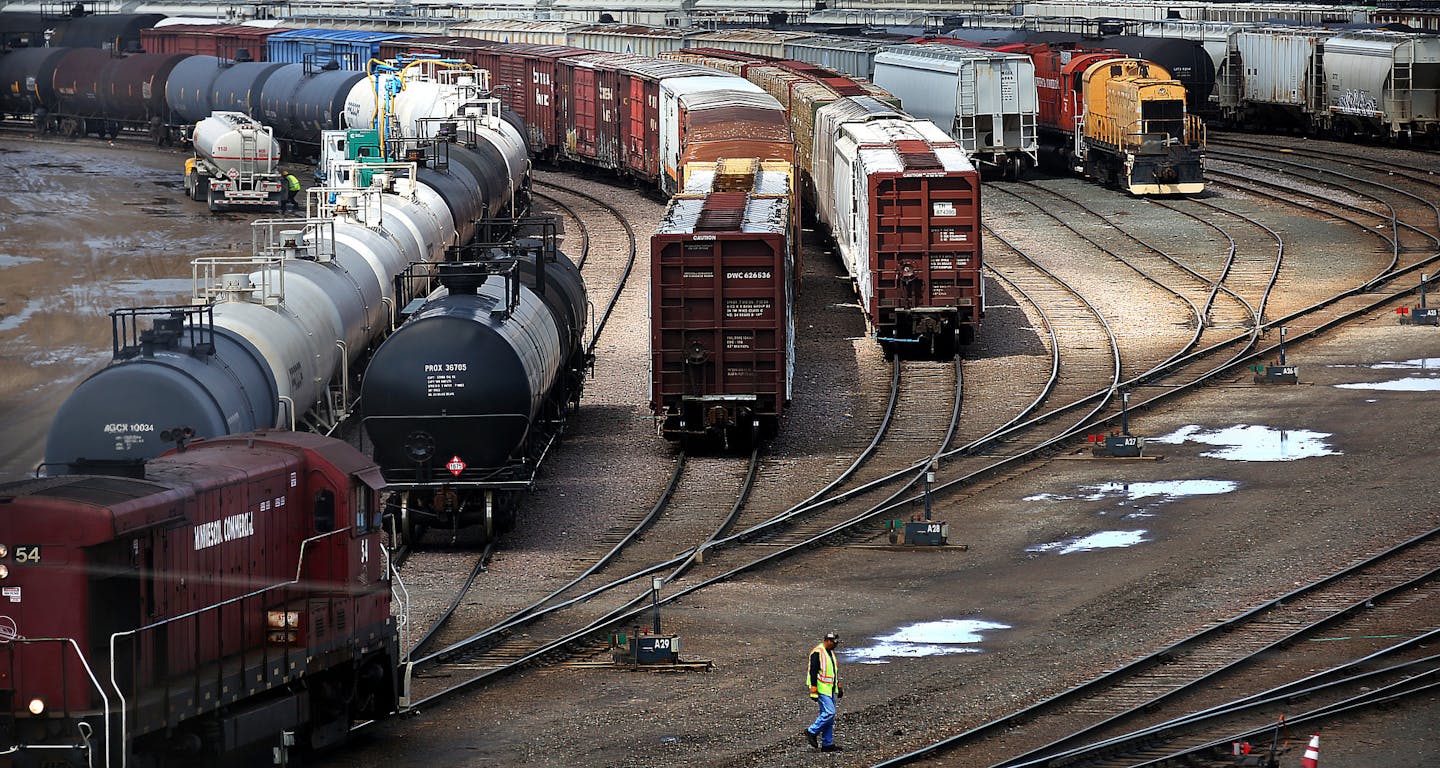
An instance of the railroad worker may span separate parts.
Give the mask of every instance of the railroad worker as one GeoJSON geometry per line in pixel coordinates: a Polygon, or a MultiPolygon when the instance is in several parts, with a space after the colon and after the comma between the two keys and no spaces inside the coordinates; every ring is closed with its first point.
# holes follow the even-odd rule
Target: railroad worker
{"type": "Polygon", "coordinates": [[[301,189],[301,183],[288,169],[282,173],[282,177],[285,184],[286,192],[286,196],[281,205],[281,212],[285,211],[288,207],[292,207],[298,210],[299,206],[295,198],[301,189]]]}
{"type": "Polygon", "coordinates": [[[819,712],[817,718],[805,731],[806,741],[821,752],[841,751],[841,747],[834,744],[834,723],[836,716],[836,700],[843,697],[843,689],[838,680],[838,665],[833,651],[840,641],[836,632],[829,632],[810,653],[807,680],[810,699],[817,701],[819,712]]]}

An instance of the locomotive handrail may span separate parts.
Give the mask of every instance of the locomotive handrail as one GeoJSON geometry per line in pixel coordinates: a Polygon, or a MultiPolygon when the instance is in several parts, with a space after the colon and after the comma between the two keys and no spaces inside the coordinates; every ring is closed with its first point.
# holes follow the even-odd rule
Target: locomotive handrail
{"type": "MultiPolygon", "coordinates": [[[[75,649],[76,655],[91,682],[102,699],[102,709],[106,737],[105,765],[110,766],[110,742],[108,737],[110,729],[110,702],[107,694],[77,642],[72,638],[32,638],[14,637],[3,641],[7,643],[21,643],[26,644],[35,643],[56,642],[62,645],[68,644],[75,649]]],[[[24,749],[70,749],[75,747],[64,745],[30,745],[24,749]]],[[[19,751],[21,747],[18,743],[10,749],[0,753],[2,755],[19,751]]],[[[93,764],[92,755],[87,755],[87,763],[93,764]]],[[[87,739],[85,747],[91,749],[87,739]]]]}
{"type": "MultiPolygon", "coordinates": [[[[274,590],[300,584],[303,571],[306,551],[311,543],[351,531],[351,527],[345,527],[305,539],[301,543],[295,578],[290,581],[272,585],[182,614],[129,630],[113,633],[110,638],[110,683],[119,698],[121,760],[120,768],[127,766],[128,751],[125,746],[128,735],[127,701],[117,679],[116,651],[119,638],[134,635],[179,621],[196,617],[232,604],[253,598],[274,590]]],[[[107,766],[109,762],[109,745],[107,741],[107,766]]]]}

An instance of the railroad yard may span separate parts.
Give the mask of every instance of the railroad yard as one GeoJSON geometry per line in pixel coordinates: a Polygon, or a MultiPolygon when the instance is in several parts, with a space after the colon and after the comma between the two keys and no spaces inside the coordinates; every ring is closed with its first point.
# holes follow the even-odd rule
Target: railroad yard
{"type": "MultiPolygon", "coordinates": [[[[959,363],[888,360],[870,338],[842,267],[807,230],[797,314],[794,399],[776,437],[748,465],[746,455],[684,456],[657,436],[649,408],[648,240],[665,208],[653,193],[547,169],[536,174],[537,205],[561,216],[564,250],[579,262],[603,329],[585,395],[512,532],[486,551],[474,529],[430,532],[399,570],[407,593],[405,647],[428,634],[485,551],[483,569],[415,659],[416,713],[363,729],[355,743],[317,759],[319,765],[875,765],[927,748],[1166,649],[1168,664],[917,758],[912,764],[988,766],[1026,753],[1154,696],[1165,674],[1171,686],[1240,662],[1076,745],[1262,692],[1440,628],[1434,583],[1372,599],[1404,569],[1381,561],[1364,577],[1286,599],[1266,619],[1296,631],[1346,602],[1371,598],[1373,607],[1304,633],[1253,659],[1247,656],[1283,633],[1242,624],[1174,650],[1170,646],[1440,526],[1432,444],[1439,411],[1440,329],[1400,324],[1397,308],[1417,305],[1418,264],[1440,250],[1440,159],[1433,153],[1276,137],[1213,134],[1206,155],[1207,192],[1189,199],[1138,199],[1077,178],[1034,176],[984,185],[987,317],[959,363]],[[613,611],[639,612],[621,626],[649,625],[649,570],[661,565],[664,630],[682,636],[681,659],[710,661],[710,669],[660,673],[612,669],[603,635],[585,631],[613,611]],[[840,755],[814,755],[799,734],[815,713],[801,686],[805,653],[827,630],[841,633],[840,755]],[[949,524],[948,548],[892,547],[881,521],[921,515],[919,470],[940,453],[932,517],[949,524]],[[1092,459],[1084,434],[1119,429],[1116,401],[1094,395],[1118,389],[1130,394],[1129,431],[1149,439],[1144,459],[1092,459]],[[1249,365],[1274,362],[1279,328],[1249,339],[1256,317],[1283,323],[1301,384],[1256,385],[1249,365]],[[447,647],[499,627],[490,640],[460,654],[447,647]],[[530,608],[554,592],[553,612],[530,608]],[[575,632],[567,650],[548,646],[575,632]]],[[[190,258],[249,251],[249,215],[213,213],[182,194],[181,152],[120,144],[5,137],[0,163],[15,185],[0,206],[0,412],[5,424],[0,474],[11,480],[35,469],[54,410],[80,379],[109,361],[111,308],[188,301],[190,258]]],[[[1422,766],[1440,757],[1440,698],[1425,690],[1387,705],[1338,716],[1322,724],[1324,766],[1422,766]]],[[[1394,681],[1376,676],[1344,692],[1289,697],[1195,732],[1227,735],[1394,681]]],[[[1296,766],[1313,725],[1291,725],[1281,765],[1296,766]]],[[[1433,568],[1436,543],[1422,542],[1410,558],[1433,568]]],[[[1153,748],[1172,752],[1201,738],[1190,733],[1153,748]]],[[[1268,732],[1248,739],[1268,750],[1268,732]]]]}

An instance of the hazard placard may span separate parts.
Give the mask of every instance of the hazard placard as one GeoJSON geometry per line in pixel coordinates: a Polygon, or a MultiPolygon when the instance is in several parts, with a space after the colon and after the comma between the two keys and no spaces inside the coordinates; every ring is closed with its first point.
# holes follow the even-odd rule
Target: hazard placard
{"type": "Polygon", "coordinates": [[[453,475],[458,477],[464,470],[467,466],[466,463],[457,456],[454,456],[445,466],[453,475]]]}
{"type": "Polygon", "coordinates": [[[227,175],[230,180],[236,180],[240,174],[236,168],[232,168],[227,171],[227,175]]]}

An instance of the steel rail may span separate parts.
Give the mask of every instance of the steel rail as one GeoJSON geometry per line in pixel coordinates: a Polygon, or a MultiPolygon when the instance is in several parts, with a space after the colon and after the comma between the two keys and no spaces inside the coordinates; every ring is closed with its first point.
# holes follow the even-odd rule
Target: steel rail
{"type": "Polygon", "coordinates": [[[1262,618],[1272,609],[1327,588],[1385,560],[1432,541],[1440,541],[1440,528],[1435,528],[1322,578],[1262,603],[1227,620],[1210,626],[1182,639],[1039,702],[903,755],[876,764],[877,767],[904,765],[942,753],[946,750],[1018,725],[1053,707],[1091,695],[1103,687],[1164,662],[1168,658],[1211,638],[1229,633],[1242,625],[1262,618]]]}

